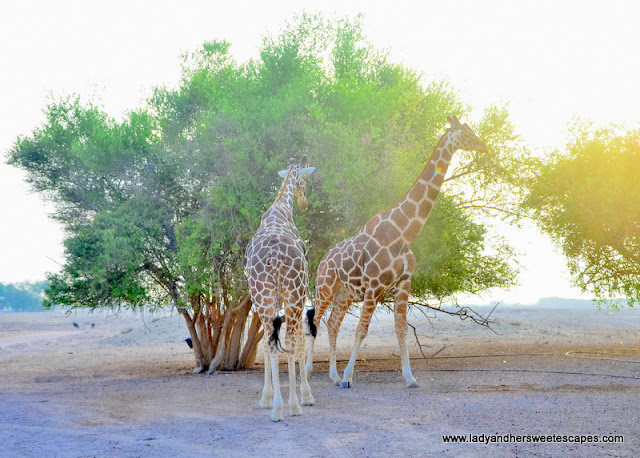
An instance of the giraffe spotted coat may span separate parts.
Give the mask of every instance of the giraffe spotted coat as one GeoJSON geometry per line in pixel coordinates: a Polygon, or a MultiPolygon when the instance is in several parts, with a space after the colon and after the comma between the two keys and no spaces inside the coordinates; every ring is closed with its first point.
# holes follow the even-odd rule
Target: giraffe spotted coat
{"type": "Polygon", "coordinates": [[[263,408],[272,408],[271,418],[274,422],[282,420],[283,403],[280,391],[278,358],[279,350],[287,351],[290,391],[289,404],[292,415],[302,415],[302,409],[296,393],[295,359],[299,360],[301,384],[302,405],[310,405],[314,403],[303,362],[305,351],[305,341],[302,328],[302,316],[308,288],[308,275],[305,246],[294,223],[292,211],[293,198],[297,197],[299,206],[304,210],[307,205],[304,189],[307,179],[313,168],[301,169],[299,165],[291,165],[288,170],[280,173],[284,180],[277,197],[272,205],[263,216],[258,230],[247,247],[245,264],[251,298],[263,325],[265,336],[270,337],[265,344],[265,382],[259,406],[263,408]],[[281,321],[285,323],[286,331],[284,342],[280,344],[279,329],[281,321]]]}
{"type": "MultiPolygon", "coordinates": [[[[416,265],[416,258],[409,246],[425,223],[433,207],[453,155],[457,149],[486,152],[488,148],[473,132],[467,124],[462,125],[455,117],[448,117],[451,126],[440,139],[423,171],[409,190],[395,205],[375,215],[358,234],[337,244],[322,259],[317,272],[313,319],[313,325],[317,327],[326,309],[331,305],[332,311],[327,324],[328,328],[330,349],[330,377],[336,384],[351,388],[357,352],[367,333],[371,318],[378,303],[387,291],[393,292],[394,300],[395,329],[399,345],[403,376],[409,388],[419,386],[411,371],[406,343],[407,325],[407,303],[410,292],[411,278],[416,265]],[[353,301],[363,301],[362,310],[350,359],[341,382],[336,369],[336,341],[341,322],[353,301]]],[[[307,360],[307,370],[311,373],[313,362],[313,348],[315,339],[312,335],[307,360]]]]}

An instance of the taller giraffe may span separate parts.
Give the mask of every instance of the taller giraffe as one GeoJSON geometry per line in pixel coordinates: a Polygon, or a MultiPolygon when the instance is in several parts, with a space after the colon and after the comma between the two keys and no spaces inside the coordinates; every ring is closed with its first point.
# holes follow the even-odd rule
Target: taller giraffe
{"type": "Polygon", "coordinates": [[[264,371],[265,380],[259,407],[272,408],[271,421],[283,420],[283,403],[280,391],[278,353],[282,349],[287,352],[290,389],[289,404],[292,415],[301,415],[302,411],[296,392],[295,360],[298,360],[300,368],[302,405],[314,405],[303,360],[305,352],[305,339],[303,333],[303,312],[308,290],[308,275],[305,244],[301,239],[292,214],[293,198],[297,197],[299,207],[304,210],[308,207],[304,191],[309,176],[316,168],[301,168],[297,163],[278,173],[284,180],[276,199],[272,205],[263,216],[257,232],[247,247],[245,265],[252,302],[256,307],[263,326],[265,336],[271,336],[265,344],[264,371]],[[284,345],[280,343],[279,330],[283,320],[286,324],[284,345]]]}
{"type": "Polygon", "coordinates": [[[409,247],[425,223],[431,211],[442,184],[453,154],[459,149],[484,153],[488,149],[467,124],[462,125],[456,117],[450,116],[446,119],[452,125],[440,139],[424,169],[407,193],[393,206],[375,215],[355,236],[340,242],[325,255],[318,268],[316,282],[315,308],[308,311],[311,339],[306,370],[311,373],[313,362],[313,350],[316,330],[327,307],[331,304],[332,309],[328,324],[330,351],[330,377],[336,384],[346,388],[351,388],[355,363],[359,348],[368,331],[369,324],[377,304],[388,290],[394,294],[395,328],[400,350],[402,373],[409,388],[419,386],[411,371],[406,341],[407,327],[407,303],[410,292],[411,278],[416,265],[416,258],[409,247]],[[336,340],[341,323],[352,301],[363,301],[362,310],[350,359],[341,382],[336,369],[336,340]]]}

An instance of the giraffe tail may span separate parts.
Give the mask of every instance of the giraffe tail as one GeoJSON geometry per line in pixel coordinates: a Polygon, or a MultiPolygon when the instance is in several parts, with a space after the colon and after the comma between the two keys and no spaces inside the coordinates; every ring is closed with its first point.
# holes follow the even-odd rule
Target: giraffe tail
{"type": "Polygon", "coordinates": [[[307,316],[307,323],[309,328],[309,332],[311,336],[315,338],[317,334],[317,326],[314,324],[315,308],[316,307],[309,309],[306,314],[307,316]]]}
{"type": "Polygon", "coordinates": [[[274,275],[276,290],[276,316],[273,321],[274,329],[269,339],[269,342],[274,344],[277,351],[289,353],[292,351],[285,349],[282,345],[281,340],[279,336],[279,332],[282,324],[282,317],[278,316],[278,312],[282,307],[282,300],[280,288],[280,272],[281,262],[279,252],[274,250],[271,254],[269,262],[272,266],[274,270],[274,275]]]}
{"type": "Polygon", "coordinates": [[[275,345],[276,350],[283,352],[288,352],[283,347],[279,336],[279,332],[281,327],[282,322],[282,318],[280,316],[276,316],[273,321],[274,330],[269,339],[269,341],[275,345]]]}

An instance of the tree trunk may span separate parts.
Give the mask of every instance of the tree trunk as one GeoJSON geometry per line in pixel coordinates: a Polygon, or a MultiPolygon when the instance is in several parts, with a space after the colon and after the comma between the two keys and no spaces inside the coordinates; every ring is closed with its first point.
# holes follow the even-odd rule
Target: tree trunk
{"type": "Polygon", "coordinates": [[[233,313],[232,314],[232,309],[227,309],[224,315],[224,322],[220,334],[219,342],[217,348],[216,354],[209,367],[208,374],[210,374],[219,369],[219,368],[223,361],[226,349],[227,336],[233,313]]]}
{"type": "Polygon", "coordinates": [[[244,335],[245,324],[252,305],[250,298],[247,295],[240,305],[238,310],[234,313],[233,322],[233,326],[230,332],[230,338],[226,353],[222,367],[225,370],[237,370],[239,362],[242,342],[244,335]]]}
{"type": "Polygon", "coordinates": [[[258,314],[254,313],[251,323],[248,330],[247,341],[245,342],[239,362],[238,369],[244,369],[253,365],[257,354],[258,343],[259,343],[263,335],[263,331],[260,330],[261,325],[261,321],[258,314]]]}
{"type": "Polygon", "coordinates": [[[254,313],[247,330],[247,322],[252,306],[251,297],[247,294],[233,307],[228,307],[222,312],[222,304],[212,300],[204,300],[200,296],[191,298],[191,306],[194,311],[193,318],[187,310],[181,310],[188,328],[191,337],[196,365],[193,373],[197,373],[207,370],[209,374],[219,370],[238,370],[254,365],[258,344],[263,336],[259,316],[254,313]]]}
{"type": "Polygon", "coordinates": [[[194,373],[199,373],[208,369],[208,362],[205,358],[202,349],[198,333],[194,324],[194,321],[187,310],[180,310],[184,318],[188,328],[192,342],[192,346],[194,353],[196,361],[196,368],[194,369],[194,373]]]}

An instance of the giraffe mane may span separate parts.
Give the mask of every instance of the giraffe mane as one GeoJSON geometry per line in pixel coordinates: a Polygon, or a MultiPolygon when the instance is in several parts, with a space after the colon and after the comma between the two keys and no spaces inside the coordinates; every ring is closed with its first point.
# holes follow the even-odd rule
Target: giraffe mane
{"type": "Polygon", "coordinates": [[[287,175],[280,191],[275,201],[275,203],[279,202],[286,188],[289,178],[290,178],[293,167],[289,167],[289,171],[287,175]]]}

